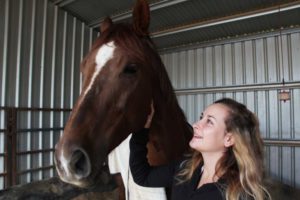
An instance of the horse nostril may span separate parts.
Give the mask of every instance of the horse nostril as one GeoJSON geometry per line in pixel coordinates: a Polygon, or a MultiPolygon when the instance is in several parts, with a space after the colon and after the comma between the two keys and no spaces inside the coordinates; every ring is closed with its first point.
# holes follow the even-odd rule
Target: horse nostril
{"type": "Polygon", "coordinates": [[[90,175],[91,169],[90,161],[88,156],[86,152],[85,151],[81,149],[78,149],[73,152],[70,162],[70,167],[71,169],[78,178],[84,178],[90,175]]]}

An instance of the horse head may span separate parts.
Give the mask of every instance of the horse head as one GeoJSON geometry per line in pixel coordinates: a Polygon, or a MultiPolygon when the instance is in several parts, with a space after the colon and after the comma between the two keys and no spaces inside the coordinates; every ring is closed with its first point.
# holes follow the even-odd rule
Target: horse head
{"type": "Polygon", "coordinates": [[[64,132],[56,146],[55,157],[56,168],[60,177],[63,181],[84,187],[93,184],[96,180],[101,167],[105,161],[109,152],[119,144],[131,133],[142,129],[149,113],[152,101],[156,111],[150,132],[152,145],[159,156],[149,156],[150,162],[157,164],[174,158],[183,152],[187,147],[191,131],[178,104],[169,79],[161,60],[148,34],[150,15],[148,4],[144,1],[138,1],[133,12],[133,24],[115,24],[108,18],[100,25],[101,34],[94,43],[90,51],[81,63],[81,71],[83,75],[83,84],[82,91],[65,126],[64,132]],[[172,148],[175,144],[179,148],[172,148]],[[169,136],[164,134],[169,131],[169,136]]]}

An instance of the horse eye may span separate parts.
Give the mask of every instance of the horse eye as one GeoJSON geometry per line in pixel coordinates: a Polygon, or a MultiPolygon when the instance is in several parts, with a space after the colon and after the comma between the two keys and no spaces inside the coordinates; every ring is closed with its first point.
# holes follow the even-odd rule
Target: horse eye
{"type": "Polygon", "coordinates": [[[126,65],[123,71],[123,73],[128,74],[135,74],[137,71],[137,65],[135,64],[129,64],[127,65],[126,65]]]}

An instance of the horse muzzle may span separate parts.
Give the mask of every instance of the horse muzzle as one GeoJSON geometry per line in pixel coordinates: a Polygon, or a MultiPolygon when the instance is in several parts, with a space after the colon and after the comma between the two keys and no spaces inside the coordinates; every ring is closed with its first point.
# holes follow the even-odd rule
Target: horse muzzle
{"type": "Polygon", "coordinates": [[[90,159],[87,153],[84,149],[80,148],[73,148],[75,149],[71,152],[67,154],[63,151],[59,154],[57,151],[55,154],[54,160],[58,174],[62,181],[82,187],[86,187],[88,178],[91,174],[92,169],[90,159]]]}

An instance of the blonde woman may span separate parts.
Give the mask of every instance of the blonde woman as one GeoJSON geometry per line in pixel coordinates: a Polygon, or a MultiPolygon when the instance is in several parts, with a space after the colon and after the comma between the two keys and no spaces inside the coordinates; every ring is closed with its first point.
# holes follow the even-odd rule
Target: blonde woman
{"type": "Polygon", "coordinates": [[[205,200],[233,200],[248,199],[261,200],[270,199],[270,196],[262,184],[263,172],[263,156],[262,141],[259,130],[259,124],[257,119],[253,113],[247,109],[245,105],[239,103],[231,99],[224,98],[207,107],[200,117],[200,120],[193,124],[194,135],[189,144],[193,152],[191,156],[164,166],[153,167],[148,164],[146,156],[147,154],[146,144],[148,140],[148,131],[154,111],[150,114],[143,130],[137,133],[133,134],[130,144],[130,166],[134,181],[139,185],[151,187],[171,187],[171,200],[194,200],[198,199],[205,200]]]}

